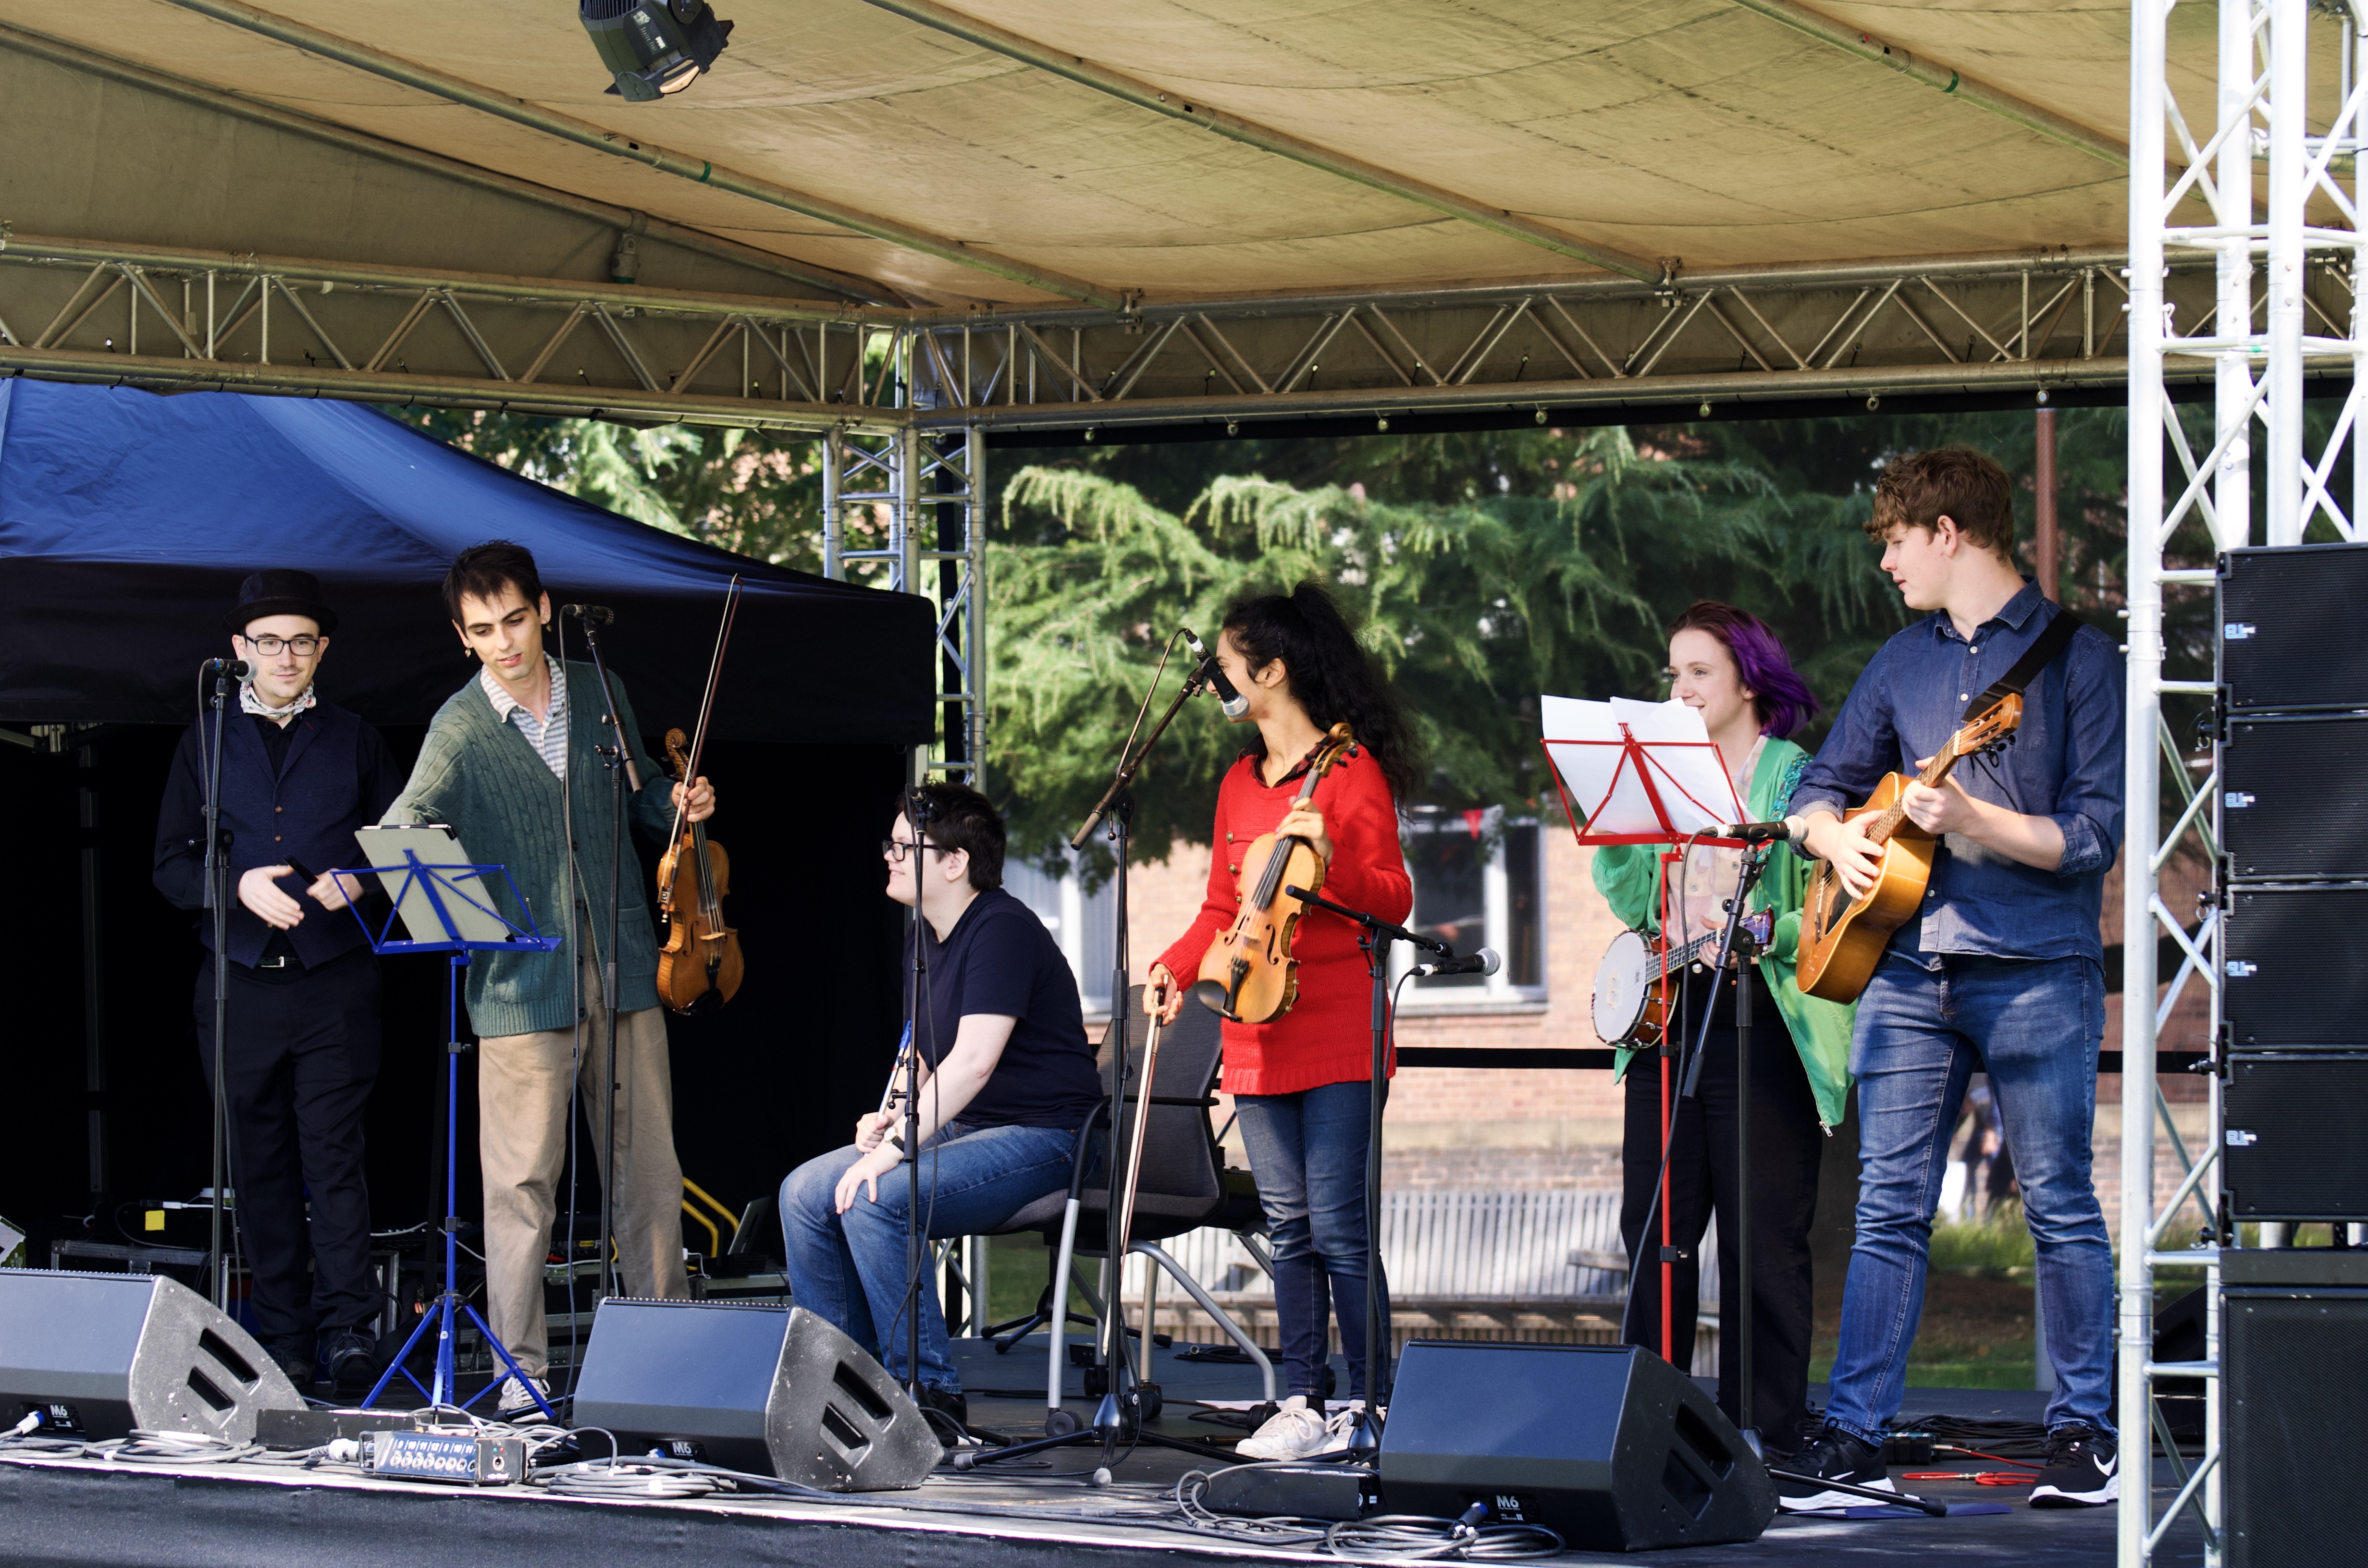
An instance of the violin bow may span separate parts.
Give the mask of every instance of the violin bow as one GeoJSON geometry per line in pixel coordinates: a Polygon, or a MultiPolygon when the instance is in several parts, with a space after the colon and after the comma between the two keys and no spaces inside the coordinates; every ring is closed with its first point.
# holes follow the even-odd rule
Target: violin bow
{"type": "MultiPolygon", "coordinates": [[[[687,792],[698,778],[706,738],[725,654],[742,592],[743,578],[735,573],[728,584],[719,632],[682,782],[687,792]]],[[[669,844],[678,840],[683,831],[685,807],[678,804],[669,844]]]]}

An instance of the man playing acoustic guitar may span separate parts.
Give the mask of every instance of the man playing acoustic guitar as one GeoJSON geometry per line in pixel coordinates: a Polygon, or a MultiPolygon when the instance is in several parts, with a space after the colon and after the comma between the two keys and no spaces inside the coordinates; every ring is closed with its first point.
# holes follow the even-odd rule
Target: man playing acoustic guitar
{"type": "MultiPolygon", "coordinates": [[[[1907,784],[1907,818],[1937,841],[1924,903],[1894,934],[1859,1002],[1850,1066],[1860,1086],[1861,1186],[1824,1432],[1791,1468],[1823,1478],[1889,1488],[1880,1450],[1886,1423],[1898,1413],[1922,1302],[1930,1230],[1958,1109],[1972,1072],[1987,1071],[2014,1157],[2034,1245],[2044,1342],[2055,1369],[2047,1465],[2031,1496],[2034,1506],[2101,1506],[2120,1494],[2110,1379],[2113,1323],[2112,1252],[2091,1177],[2090,1137],[2104,1006],[2100,920],[2103,878],[2117,858],[2123,810],[2122,664],[2111,639],[2085,626],[2027,685],[2019,730],[1994,762],[1970,756],[1937,787],[1907,784]]],[[[1936,449],[1900,458],[1880,475],[1868,529],[1908,608],[1934,612],[1889,639],[1864,671],[1791,803],[1809,852],[1831,862],[1854,899],[1873,885],[1884,852],[1842,814],[1894,770],[1912,772],[1942,750],[1981,693],[2010,670],[2062,611],[2014,566],[2010,479],[1992,459],[1967,449],[1936,449]]],[[[1798,1511],[1850,1506],[1850,1495],[1790,1481],[1779,1484],[1783,1507],[1798,1511]]]]}

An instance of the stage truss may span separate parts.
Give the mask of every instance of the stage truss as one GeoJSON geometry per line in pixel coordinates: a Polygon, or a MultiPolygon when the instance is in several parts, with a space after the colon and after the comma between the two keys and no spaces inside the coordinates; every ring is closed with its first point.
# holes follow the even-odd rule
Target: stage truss
{"type": "Polygon", "coordinates": [[[934,607],[935,654],[939,671],[939,733],[933,747],[916,748],[913,764],[916,782],[934,771],[977,786],[985,746],[986,459],[985,437],[976,428],[927,429],[911,421],[875,437],[833,428],[823,441],[825,574],[928,597],[934,607]]]}
{"type": "Polygon", "coordinates": [[[2368,250],[2359,233],[2357,154],[2363,115],[2359,0],[2314,19],[2309,0],[2221,0],[2214,101],[2179,101],[2166,69],[2169,4],[2137,0],[2133,12],[2130,265],[2126,869],[2118,1420],[2125,1459],[2119,1538],[2121,1568],[2147,1564],[2183,1510],[2201,1522],[2210,1564],[2224,1555],[2221,1463],[2226,1406],[2220,1371],[2218,1157],[2223,1147],[2221,1078],[2210,1077],[2210,1139],[2192,1155],[2180,1141],[2156,1078],[2156,1038],[2188,983],[2205,986],[2215,1053],[2221,1038],[2222,921],[2214,907],[2191,937],[2161,894],[2160,871],[2191,835],[2217,862],[2221,804],[2218,764],[2196,785],[2161,712],[2165,696],[2212,697],[2214,682],[2165,679],[2164,594],[2214,592],[2214,571],[2167,563],[2165,551],[2177,529],[2200,520],[2215,548],[2296,546],[2322,517],[2341,540],[2360,541],[2368,507],[2368,464],[2351,461],[2350,495],[2338,501],[2333,474],[2356,440],[2362,371],[2368,369],[2368,316],[2355,301],[2340,318],[2307,302],[2310,278],[2360,276],[2368,250]],[[2200,1268],[2209,1291],[2204,1361],[2152,1362],[2152,1306],[2159,1281],[2189,1282],[2200,1268]],[[2206,1452],[2192,1468],[2180,1459],[2154,1398],[2156,1380],[2201,1377],[2206,1392],[2206,1452]],[[2209,445],[2190,443],[2166,394],[2166,382],[2208,364],[2215,385],[2209,445]],[[2325,441],[2312,450],[2305,423],[2305,378],[2319,369],[2351,373],[2351,388],[2325,441]],[[2182,329],[2168,290],[2194,257],[2212,259],[2216,306],[2210,327],[2182,329]],[[2161,1437],[2180,1490],[2156,1519],[2144,1457],[2161,1437]],[[2307,92],[2312,55],[2340,54],[2338,102],[2313,109],[2307,92]],[[2164,1241],[2192,1204],[2204,1216],[2203,1245],[2166,1251],[2164,1241]],[[2154,1007],[2157,935],[2168,934],[2182,955],[2167,993],[2154,1007]],[[2153,1169],[2162,1142],[2183,1170],[2169,1201],[2156,1205],[2153,1169]],[[2265,448],[2264,532],[2256,535],[2250,467],[2254,440],[2265,448]],[[2190,192],[2210,202],[2208,224],[2179,224],[2172,214],[2190,192]],[[2256,159],[2267,146],[2266,214],[2257,207],[2256,159]],[[2312,210],[2340,214],[2341,229],[2311,222],[2312,210]],[[2179,808],[2168,832],[2160,830],[2166,804],[2179,808]]]}

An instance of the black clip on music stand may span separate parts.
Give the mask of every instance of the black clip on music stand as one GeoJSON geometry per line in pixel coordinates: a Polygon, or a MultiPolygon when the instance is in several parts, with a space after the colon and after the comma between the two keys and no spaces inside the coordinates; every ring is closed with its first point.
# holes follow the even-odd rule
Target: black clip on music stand
{"type": "MultiPolygon", "coordinates": [[[[541,937],[529,912],[522,929],[469,890],[456,885],[451,877],[500,875],[523,911],[526,906],[505,866],[421,863],[416,851],[406,849],[402,878],[381,931],[373,934],[356,910],[375,953],[449,952],[445,1150],[444,1285],[434,1310],[423,1317],[360,1405],[370,1408],[399,1372],[436,1407],[455,1406],[455,1312],[464,1314],[506,1368],[505,1374],[456,1407],[463,1411],[514,1377],[548,1420],[557,1420],[551,1403],[523,1373],[477,1311],[461,1298],[457,1287],[457,1102],[458,1059],[465,1046],[458,1032],[459,979],[473,950],[551,952],[561,945],[561,938],[541,937]],[[405,896],[415,886],[430,905],[447,935],[440,941],[390,937],[405,896]],[[499,921],[510,935],[502,941],[463,938],[445,898],[449,895],[499,921]],[[438,1330],[438,1346],[431,1387],[424,1387],[404,1363],[432,1324],[438,1330]]],[[[385,875],[391,867],[339,871],[342,876],[385,875]]]]}

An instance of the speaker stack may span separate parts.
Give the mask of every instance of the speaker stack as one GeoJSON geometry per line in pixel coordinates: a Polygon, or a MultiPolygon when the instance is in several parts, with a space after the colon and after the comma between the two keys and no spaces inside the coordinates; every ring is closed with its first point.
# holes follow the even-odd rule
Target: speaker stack
{"type": "Polygon", "coordinates": [[[2229,1568],[2351,1562],[2339,1501],[2356,1482],[2347,1449],[2334,1435],[2354,1424],[2368,1391],[2358,1346],[2368,1337],[2368,1252],[2341,1248],[2346,1224],[2368,1221],[2368,1142],[2359,1134],[2368,1106],[2368,640],[2360,635],[2368,595],[2368,545],[2231,550],[2221,557],[2219,578],[2219,747],[2222,941],[2221,1141],[2224,1234],[2239,1222],[2332,1222],[2337,1249],[2223,1249],[2221,1293],[2229,1568]]]}

